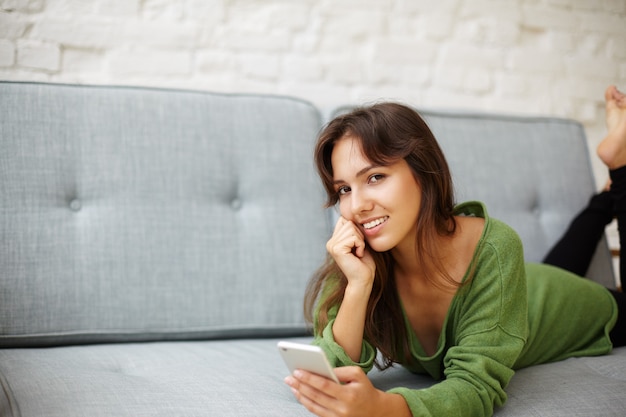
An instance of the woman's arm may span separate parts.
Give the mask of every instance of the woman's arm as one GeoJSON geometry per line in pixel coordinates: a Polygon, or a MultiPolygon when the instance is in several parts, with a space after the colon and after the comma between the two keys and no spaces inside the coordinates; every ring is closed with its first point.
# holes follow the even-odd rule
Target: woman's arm
{"type": "Polygon", "coordinates": [[[332,333],[335,342],[341,346],[352,361],[359,362],[361,355],[366,311],[374,280],[375,270],[374,261],[366,246],[363,234],[356,225],[352,222],[340,217],[331,238],[327,243],[326,248],[348,280],[343,299],[332,326],[332,333]]]}
{"type": "Polygon", "coordinates": [[[371,290],[371,285],[358,284],[348,284],[345,291],[343,300],[340,306],[332,328],[333,337],[336,343],[342,346],[348,356],[355,362],[359,362],[361,357],[366,310],[371,290]]]}

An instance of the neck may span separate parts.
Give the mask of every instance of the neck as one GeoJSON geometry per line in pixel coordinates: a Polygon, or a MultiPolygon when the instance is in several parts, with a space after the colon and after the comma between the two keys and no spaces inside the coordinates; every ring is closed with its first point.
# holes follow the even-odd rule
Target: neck
{"type": "Polygon", "coordinates": [[[411,244],[399,245],[391,251],[395,263],[396,279],[403,280],[430,282],[428,276],[438,272],[432,259],[434,257],[440,260],[444,265],[447,264],[446,259],[450,259],[454,252],[453,244],[451,244],[452,236],[441,236],[437,235],[428,254],[423,257],[423,262],[418,256],[418,252],[425,249],[419,247],[415,240],[411,244]]]}

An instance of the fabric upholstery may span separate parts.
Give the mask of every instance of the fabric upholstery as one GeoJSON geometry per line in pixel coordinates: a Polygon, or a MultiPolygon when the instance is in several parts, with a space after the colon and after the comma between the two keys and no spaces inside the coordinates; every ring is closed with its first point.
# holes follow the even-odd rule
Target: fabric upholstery
{"type": "Polygon", "coordinates": [[[84,87],[40,84],[0,83],[0,236],[0,346],[30,346],[110,341],[157,340],[305,333],[301,303],[305,284],[314,268],[322,261],[329,227],[323,208],[322,189],[312,167],[312,147],[321,122],[318,111],[311,104],[291,98],[256,95],[229,95],[116,87],[84,87]]]}
{"type": "MultiPolygon", "coordinates": [[[[183,416],[187,417],[232,416],[242,417],[287,416],[312,416],[295,399],[283,381],[288,372],[278,353],[276,345],[279,339],[241,339],[228,341],[133,343],[39,349],[0,349],[0,385],[0,414],[4,417],[84,417],[124,417],[183,416]]],[[[495,415],[511,417],[536,416],[604,416],[622,416],[624,408],[623,394],[626,390],[626,349],[622,347],[609,356],[570,359],[561,362],[524,369],[517,372],[507,390],[509,399],[503,408],[496,409],[495,415]]],[[[378,388],[387,390],[399,385],[415,388],[427,388],[435,382],[428,377],[411,374],[402,368],[393,368],[382,372],[373,370],[369,377],[378,388]]],[[[297,338],[288,340],[307,343],[310,338],[297,338]]]]}

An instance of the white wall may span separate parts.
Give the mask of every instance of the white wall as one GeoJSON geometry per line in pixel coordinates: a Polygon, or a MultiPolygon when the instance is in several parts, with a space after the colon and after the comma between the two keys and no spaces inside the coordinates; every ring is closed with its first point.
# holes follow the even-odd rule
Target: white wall
{"type": "MultiPolygon", "coordinates": [[[[0,79],[77,83],[147,85],[233,92],[268,92],[300,96],[327,110],[338,104],[394,98],[417,106],[464,108],[563,116],[580,120],[587,130],[592,152],[604,133],[603,90],[610,82],[626,87],[626,0],[177,0],[0,0],[0,79]]],[[[598,159],[594,158],[598,186],[605,182],[606,174],[598,159]]]]}

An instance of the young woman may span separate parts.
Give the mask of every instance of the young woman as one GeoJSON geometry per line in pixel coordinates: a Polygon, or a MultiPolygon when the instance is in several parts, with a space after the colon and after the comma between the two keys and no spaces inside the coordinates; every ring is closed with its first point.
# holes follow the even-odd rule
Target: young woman
{"type": "Polygon", "coordinates": [[[485,206],[477,201],[455,205],[451,178],[447,163],[431,131],[415,111],[399,104],[385,103],[353,111],[330,122],[320,135],[315,154],[318,169],[328,194],[328,206],[338,204],[340,217],[327,244],[328,260],[311,280],[304,305],[314,323],[315,343],[323,348],[334,366],[342,385],[300,370],[285,379],[299,401],[317,416],[469,416],[492,415],[494,405],[502,405],[506,399],[505,389],[515,369],[574,356],[607,354],[613,346],[626,344],[626,332],[624,296],[565,270],[572,252],[579,249],[577,238],[591,242],[592,251],[613,215],[626,226],[626,173],[626,97],[613,86],[606,90],[608,135],[597,151],[611,172],[611,190],[593,199],[545,261],[558,265],[524,263],[521,241],[513,230],[500,221],[489,217],[485,206]],[[384,368],[398,362],[412,372],[427,373],[442,381],[425,390],[414,390],[401,387],[385,392],[375,389],[365,374],[375,365],[384,368]]]}

